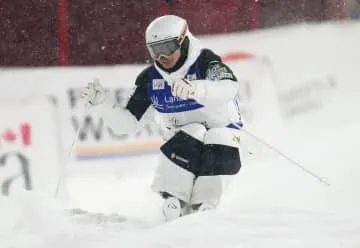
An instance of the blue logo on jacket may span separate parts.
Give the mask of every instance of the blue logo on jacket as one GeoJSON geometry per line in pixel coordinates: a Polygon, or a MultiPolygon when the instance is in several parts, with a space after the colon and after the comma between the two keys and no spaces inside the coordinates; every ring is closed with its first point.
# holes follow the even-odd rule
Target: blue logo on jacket
{"type": "MultiPolygon", "coordinates": [[[[171,92],[171,88],[169,84],[165,81],[161,75],[154,66],[152,66],[150,75],[150,79],[148,90],[149,99],[150,99],[153,105],[159,112],[164,113],[169,113],[184,112],[197,109],[204,106],[193,100],[189,100],[191,99],[186,100],[173,96],[171,92]]],[[[192,80],[199,78],[199,71],[197,67],[197,62],[192,66],[191,66],[185,78],[192,80]]]]}

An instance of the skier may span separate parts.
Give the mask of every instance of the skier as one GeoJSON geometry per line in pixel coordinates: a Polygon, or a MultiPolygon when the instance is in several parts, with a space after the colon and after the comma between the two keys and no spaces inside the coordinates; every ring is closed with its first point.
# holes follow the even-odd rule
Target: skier
{"type": "Polygon", "coordinates": [[[116,106],[109,100],[103,87],[97,82],[88,84],[82,91],[82,99],[92,106],[100,105],[102,116],[105,122],[114,130],[121,134],[136,132],[144,121],[155,119],[161,125],[168,129],[168,133],[164,139],[164,143],[160,148],[160,157],[158,167],[151,186],[152,190],[159,193],[164,199],[163,212],[166,219],[171,220],[192,212],[210,210],[217,207],[226,186],[226,180],[229,176],[237,174],[241,166],[239,140],[239,128],[242,124],[237,99],[238,81],[231,69],[222,62],[221,58],[209,49],[202,48],[198,39],[193,36],[189,30],[186,20],[174,15],[166,15],[157,18],[150,23],[146,30],[146,46],[153,60],[153,64],[144,69],[138,76],[135,83],[135,88],[125,107],[116,106]]]}

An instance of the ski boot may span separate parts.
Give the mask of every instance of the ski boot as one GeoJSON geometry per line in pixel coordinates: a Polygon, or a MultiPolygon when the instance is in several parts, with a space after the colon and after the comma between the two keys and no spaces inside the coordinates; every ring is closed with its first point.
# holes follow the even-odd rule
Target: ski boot
{"type": "Polygon", "coordinates": [[[167,222],[178,218],[186,214],[186,210],[187,210],[185,202],[180,200],[177,198],[165,192],[162,192],[161,194],[164,199],[163,210],[163,214],[167,222]]]}

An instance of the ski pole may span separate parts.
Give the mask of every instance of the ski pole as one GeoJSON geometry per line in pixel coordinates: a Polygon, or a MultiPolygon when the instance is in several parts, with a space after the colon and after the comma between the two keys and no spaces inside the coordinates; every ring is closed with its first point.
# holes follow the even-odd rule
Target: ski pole
{"type": "Polygon", "coordinates": [[[243,127],[240,126],[236,123],[231,123],[235,126],[248,135],[254,139],[259,143],[263,145],[277,154],[281,157],[288,161],[289,163],[294,165],[301,169],[302,171],[316,179],[321,183],[329,187],[332,185],[323,178],[311,171],[301,164],[282,152],[278,149],[272,145],[268,143],[262,139],[253,134],[243,127]]]}

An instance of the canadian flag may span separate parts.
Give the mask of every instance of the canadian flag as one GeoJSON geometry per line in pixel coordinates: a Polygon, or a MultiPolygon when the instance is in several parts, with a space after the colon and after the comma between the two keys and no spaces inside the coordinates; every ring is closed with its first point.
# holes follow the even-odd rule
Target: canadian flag
{"type": "Polygon", "coordinates": [[[19,145],[26,147],[31,145],[31,128],[29,123],[23,123],[18,126],[19,127],[12,128],[8,128],[1,130],[0,131],[0,144],[1,146],[14,144],[19,145]]]}

